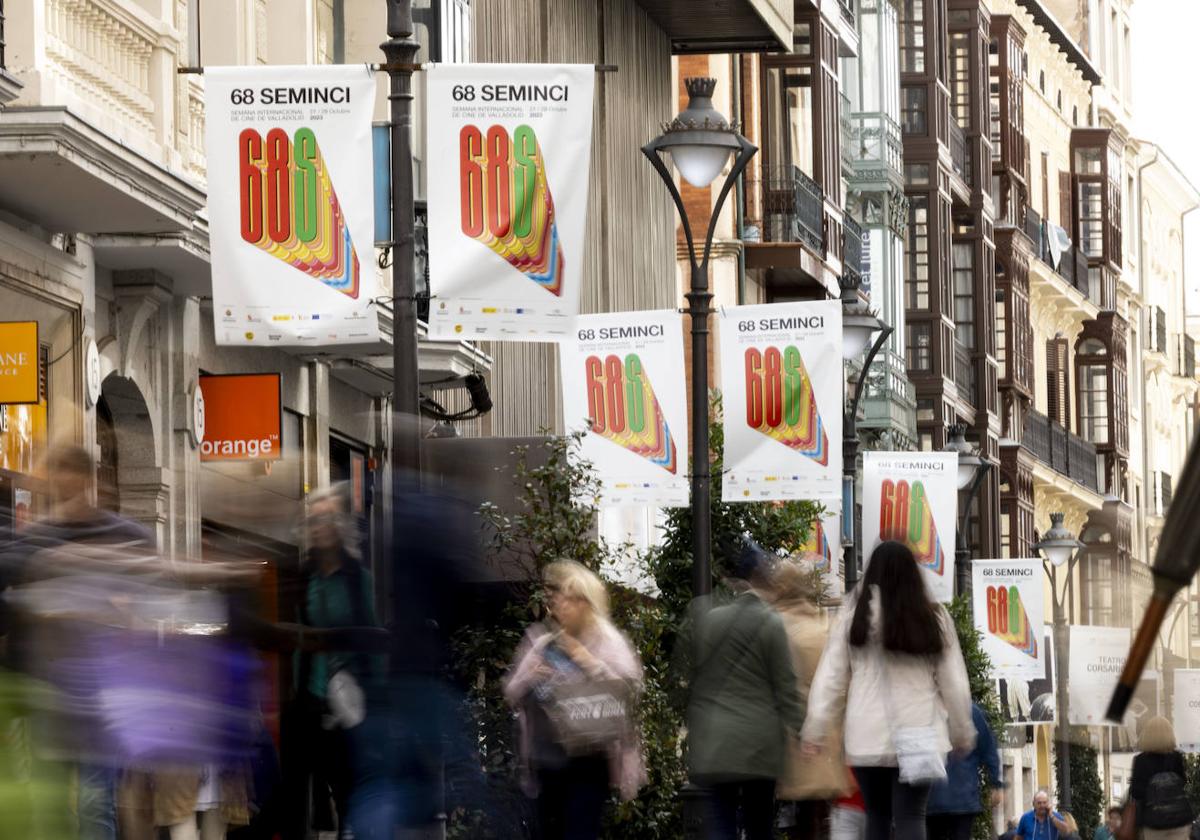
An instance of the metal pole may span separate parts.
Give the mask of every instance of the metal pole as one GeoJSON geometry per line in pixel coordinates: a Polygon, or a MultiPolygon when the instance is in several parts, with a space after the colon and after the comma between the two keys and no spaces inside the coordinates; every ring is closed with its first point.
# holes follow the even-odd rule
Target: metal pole
{"type": "Polygon", "coordinates": [[[971,548],[967,542],[970,509],[977,499],[984,479],[993,466],[989,461],[983,461],[978,469],[968,493],[960,516],[956,541],[956,582],[958,595],[969,595],[971,591],[971,548]]]}
{"type": "MultiPolygon", "coordinates": [[[[692,472],[691,493],[693,513],[693,594],[698,597],[710,594],[712,578],[711,565],[711,475],[709,452],[708,339],[712,296],[708,286],[707,258],[699,265],[691,254],[691,289],[686,295],[688,303],[687,312],[690,318],[692,353],[692,472]]],[[[707,256],[712,236],[711,225],[704,252],[707,256]]]]}
{"type": "MultiPolygon", "coordinates": [[[[384,0],[387,4],[387,31],[389,38],[381,47],[385,55],[389,82],[392,214],[391,227],[393,343],[393,379],[391,455],[393,491],[398,497],[408,480],[415,478],[420,469],[419,392],[415,265],[414,196],[412,141],[412,75],[419,44],[413,39],[414,27],[410,0],[384,0]]],[[[393,505],[393,527],[399,526],[399,510],[393,505]]]]}
{"type": "Polygon", "coordinates": [[[1068,661],[1069,653],[1068,648],[1067,627],[1062,604],[1058,596],[1056,572],[1052,566],[1051,570],[1058,684],[1057,689],[1057,714],[1056,727],[1058,738],[1059,778],[1060,787],[1058,803],[1060,810],[1071,810],[1070,740],[1068,718],[1068,661]]]}
{"type": "MultiPolygon", "coordinates": [[[[389,541],[390,600],[393,623],[405,610],[400,538],[404,527],[402,497],[420,486],[421,450],[415,261],[415,231],[412,132],[412,80],[419,44],[415,39],[411,0],[386,0],[387,41],[380,45],[386,60],[390,124],[393,383],[390,450],[391,478],[391,515],[389,541]]],[[[434,823],[405,832],[404,836],[438,838],[445,837],[443,770],[439,744],[435,744],[424,762],[431,777],[434,823]]],[[[406,641],[396,637],[396,645],[406,641]]]]}

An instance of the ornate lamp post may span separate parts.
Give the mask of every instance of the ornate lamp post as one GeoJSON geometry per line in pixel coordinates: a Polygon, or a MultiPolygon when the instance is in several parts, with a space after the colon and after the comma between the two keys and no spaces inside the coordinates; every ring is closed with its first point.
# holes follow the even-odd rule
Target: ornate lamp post
{"type": "Polygon", "coordinates": [[[684,80],[689,99],[686,109],[667,125],[661,135],[644,146],[642,150],[666,185],[679,213],[688,249],[691,276],[686,311],[690,318],[692,349],[691,501],[693,516],[693,592],[697,597],[711,592],[711,480],[709,456],[708,399],[708,339],[712,296],[708,280],[708,265],[716,223],[728,194],[757,150],[725,117],[714,109],[711,99],[716,83],[716,79],[699,77],[684,80]],[[701,256],[697,258],[696,244],[683,200],[664,159],[664,153],[668,154],[682,177],[694,187],[705,188],[713,183],[733,157],[733,163],[722,184],[708,223],[701,256]]]}
{"type": "Polygon", "coordinates": [[[843,549],[845,592],[851,592],[858,582],[858,553],[859,537],[856,513],[856,473],[859,444],[857,434],[857,421],[859,404],[863,393],[868,372],[875,357],[895,329],[880,320],[858,296],[858,284],[843,284],[841,291],[843,314],[843,358],[848,361],[859,358],[870,342],[870,348],[854,383],[853,396],[844,416],[843,435],[843,517],[847,517],[844,522],[843,531],[850,538],[843,549]],[[871,335],[878,332],[872,344],[871,335]]]}
{"type": "Polygon", "coordinates": [[[972,448],[965,438],[966,425],[955,424],[949,428],[949,439],[943,450],[958,454],[957,484],[959,491],[967,489],[968,493],[959,515],[956,540],[956,590],[959,595],[969,594],[971,588],[971,547],[967,543],[969,516],[971,508],[978,494],[984,479],[992,467],[991,463],[981,458],[976,449],[972,448]]]}
{"type": "Polygon", "coordinates": [[[1051,527],[1032,548],[1043,556],[1043,566],[1051,580],[1053,604],[1053,622],[1057,655],[1057,710],[1056,729],[1059,734],[1058,753],[1060,780],[1059,804],[1062,810],[1071,810],[1070,747],[1068,717],[1068,653],[1067,626],[1064,610],[1064,602],[1075,563],[1084,544],[1063,526],[1064,513],[1051,513],[1051,527]],[[1059,595],[1057,576],[1059,568],[1066,565],[1063,596],[1059,595]]]}

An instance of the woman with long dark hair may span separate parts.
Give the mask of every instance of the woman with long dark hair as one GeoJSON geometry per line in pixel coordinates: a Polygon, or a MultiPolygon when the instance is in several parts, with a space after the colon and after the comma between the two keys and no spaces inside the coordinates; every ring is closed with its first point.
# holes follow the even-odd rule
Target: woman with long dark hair
{"type": "Polygon", "coordinates": [[[894,825],[894,840],[925,840],[925,807],[931,785],[926,780],[902,780],[897,734],[911,744],[915,733],[931,755],[970,751],[975,741],[969,684],[952,620],[944,607],[931,599],[911,550],[900,542],[888,541],[876,546],[859,587],[848,600],[834,628],[813,681],[803,733],[804,749],[814,753],[826,747],[829,736],[842,727],[847,764],[852,766],[867,806],[867,840],[889,840],[894,825]]]}

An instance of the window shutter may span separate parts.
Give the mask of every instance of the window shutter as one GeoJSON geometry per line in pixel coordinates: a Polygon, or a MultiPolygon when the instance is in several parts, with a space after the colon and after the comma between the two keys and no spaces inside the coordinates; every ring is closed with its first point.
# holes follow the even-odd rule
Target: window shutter
{"type": "Polygon", "coordinates": [[[1072,199],[1072,180],[1070,172],[1062,171],[1059,174],[1060,225],[1075,242],[1077,236],[1073,222],[1072,199]]]}
{"type": "Polygon", "coordinates": [[[1069,428],[1070,405],[1069,388],[1068,348],[1066,339],[1056,338],[1048,341],[1046,346],[1047,358],[1047,416],[1054,422],[1065,428],[1069,428]]]}

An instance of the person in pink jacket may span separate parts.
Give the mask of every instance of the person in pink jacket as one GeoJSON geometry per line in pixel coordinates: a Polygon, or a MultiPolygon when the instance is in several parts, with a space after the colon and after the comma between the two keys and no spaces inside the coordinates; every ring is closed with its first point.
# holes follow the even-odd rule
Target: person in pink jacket
{"type": "Polygon", "coordinates": [[[912,552],[902,543],[887,541],[875,548],[861,585],[848,600],[832,631],[813,680],[802,738],[805,750],[814,754],[827,747],[829,737],[842,727],[846,759],[863,793],[867,814],[867,840],[924,840],[928,784],[910,784],[900,781],[894,734],[900,728],[930,727],[940,753],[971,751],[976,735],[972,716],[969,683],[953,623],[945,607],[931,600],[912,552]]]}
{"type": "Polygon", "coordinates": [[[560,560],[549,565],[544,573],[551,621],[533,625],[527,631],[505,685],[505,697],[518,713],[523,790],[536,800],[541,839],[598,837],[610,786],[617,788],[623,799],[632,799],[646,779],[639,739],[634,720],[626,716],[618,736],[588,755],[568,752],[559,741],[553,724],[539,698],[547,686],[564,681],[596,684],[625,680],[633,697],[640,691],[643,675],[640,659],[628,640],[608,618],[608,597],[602,580],[576,561],[560,560]]]}

